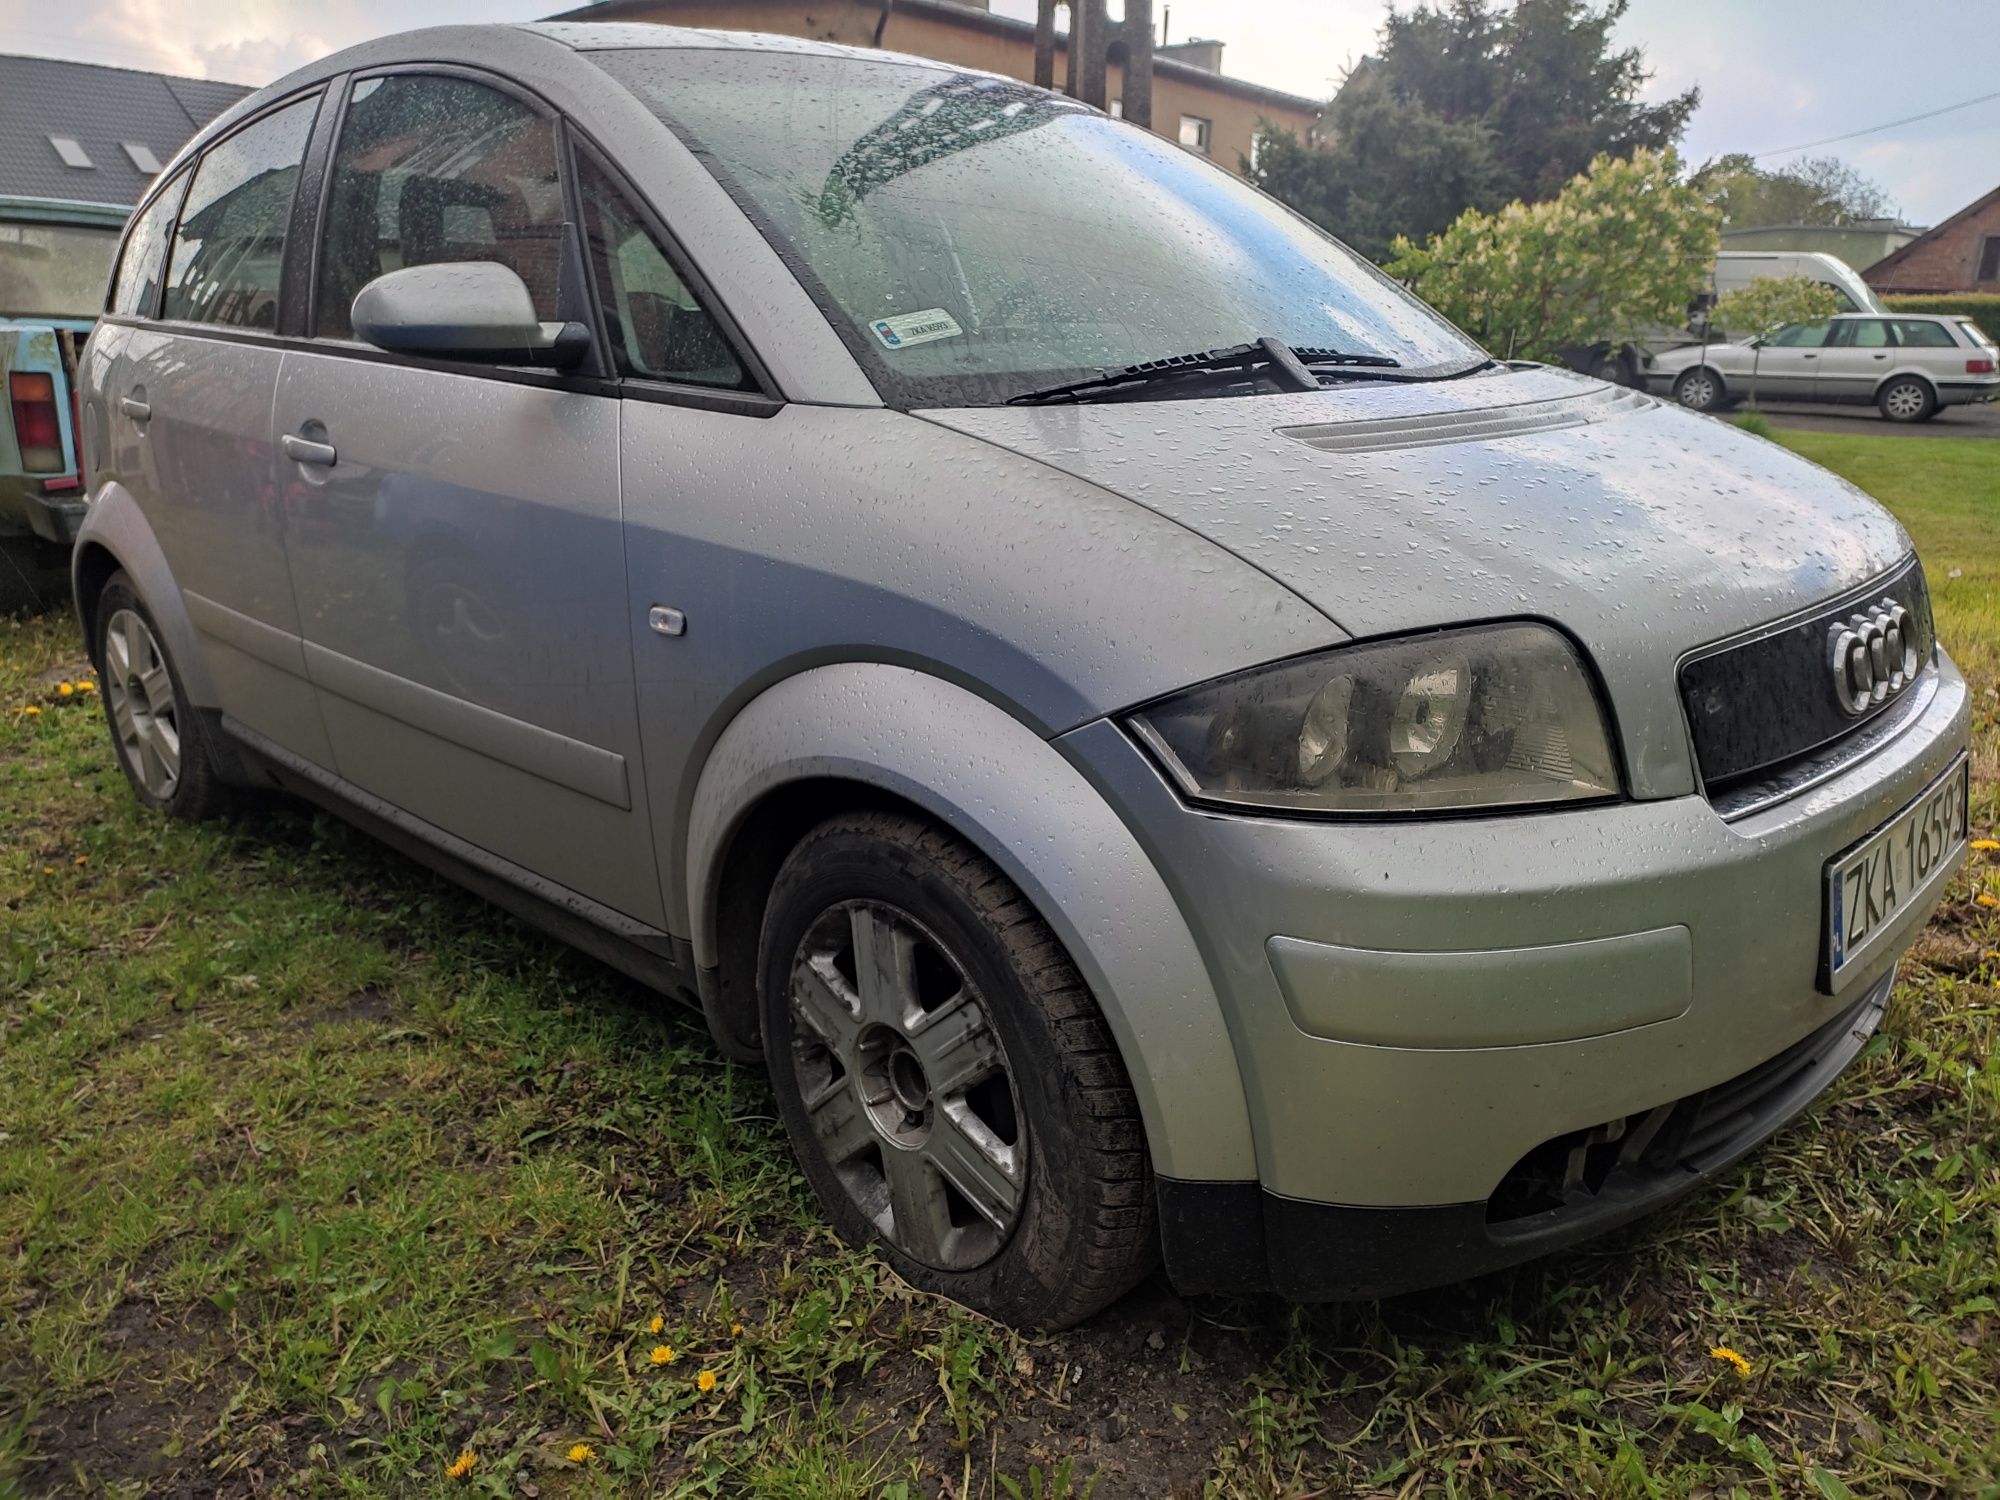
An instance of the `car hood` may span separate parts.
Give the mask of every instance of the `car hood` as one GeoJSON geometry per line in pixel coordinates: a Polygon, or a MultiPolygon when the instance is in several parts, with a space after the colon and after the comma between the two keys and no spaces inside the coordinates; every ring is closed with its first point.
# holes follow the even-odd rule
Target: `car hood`
{"type": "Polygon", "coordinates": [[[1419,385],[1355,384],[1312,393],[1183,401],[974,408],[926,412],[924,418],[1052,465],[1181,523],[1293,590],[1357,638],[1502,617],[1547,617],[1570,631],[1593,657],[1610,693],[1638,795],[1679,795],[1695,785],[1673,675],[1685,651],[1785,615],[1887,571],[1911,550],[1901,526],[1864,492],[1771,442],[1637,393],[1545,367],[1500,367],[1483,375],[1419,385]]]}

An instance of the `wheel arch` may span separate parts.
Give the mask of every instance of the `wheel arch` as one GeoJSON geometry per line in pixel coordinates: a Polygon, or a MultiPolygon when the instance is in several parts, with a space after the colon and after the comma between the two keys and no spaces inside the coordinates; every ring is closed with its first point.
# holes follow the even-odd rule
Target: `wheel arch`
{"type": "Polygon", "coordinates": [[[96,604],[106,583],[116,572],[124,571],[152,615],[192,706],[216,710],[221,706],[198,635],[157,538],[131,493],[115,482],[104,485],[93,498],[73,548],[71,570],[75,610],[94,664],[103,670],[96,658],[96,604]]]}
{"type": "Polygon", "coordinates": [[[1121,819],[1063,754],[1001,708],[957,685],[909,668],[870,662],[817,667],[775,684],[745,706],[720,736],[700,771],[690,813],[687,862],[693,945],[712,1025],[733,1052],[756,1046],[743,1007],[754,1006],[754,948],[772,875],[800,833],[828,817],[859,807],[901,807],[935,820],[980,850],[1016,884],[1063,944],[1104,1015],[1136,1091],[1155,1170],[1166,1177],[1201,1180],[1251,1180],[1257,1175],[1248,1109],[1228,1027],[1204,961],[1165,882],[1121,819]]]}
{"type": "Polygon", "coordinates": [[[1942,402],[1938,383],[1929,373],[1917,368],[1903,368],[1889,372],[1879,380],[1870,397],[1871,403],[1879,402],[1884,392],[1891,386],[1901,380],[1912,380],[1922,385],[1928,390],[1934,406],[1942,402]]]}

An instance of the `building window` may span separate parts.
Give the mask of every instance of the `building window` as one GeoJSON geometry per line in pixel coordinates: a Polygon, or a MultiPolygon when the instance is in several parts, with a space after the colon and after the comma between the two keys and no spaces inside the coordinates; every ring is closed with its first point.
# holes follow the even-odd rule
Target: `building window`
{"type": "Polygon", "coordinates": [[[1211,147],[1212,122],[1205,118],[1183,114],[1180,119],[1179,144],[1204,154],[1209,154],[1211,147]]]}
{"type": "Polygon", "coordinates": [[[1122,98],[1111,98],[1108,103],[1108,111],[1112,118],[1123,119],[1122,98]]]}
{"type": "Polygon", "coordinates": [[[1981,282],[2000,280],[2000,235],[1986,237],[1984,242],[1977,278],[1981,282]]]}

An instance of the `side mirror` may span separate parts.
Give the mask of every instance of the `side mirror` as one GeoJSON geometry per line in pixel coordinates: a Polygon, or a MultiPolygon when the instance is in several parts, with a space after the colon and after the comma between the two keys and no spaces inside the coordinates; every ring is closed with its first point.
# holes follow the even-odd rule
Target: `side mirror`
{"type": "Polygon", "coordinates": [[[569,369],[588,352],[591,340],[582,324],[539,321],[529,289],[514,270],[493,261],[431,263],[389,272],[367,283],[356,296],[350,314],[356,336],[385,351],[477,363],[540,365],[569,369]]]}

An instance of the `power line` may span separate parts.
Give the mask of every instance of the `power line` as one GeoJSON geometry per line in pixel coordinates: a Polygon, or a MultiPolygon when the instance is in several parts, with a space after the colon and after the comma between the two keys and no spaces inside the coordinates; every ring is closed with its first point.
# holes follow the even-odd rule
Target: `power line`
{"type": "Polygon", "coordinates": [[[1802,144],[1752,154],[1752,160],[1773,156],[1783,155],[1831,144],[1930,119],[1965,108],[1995,100],[2000,100],[2000,90],[1988,94],[1882,124],[1802,144]]]}

